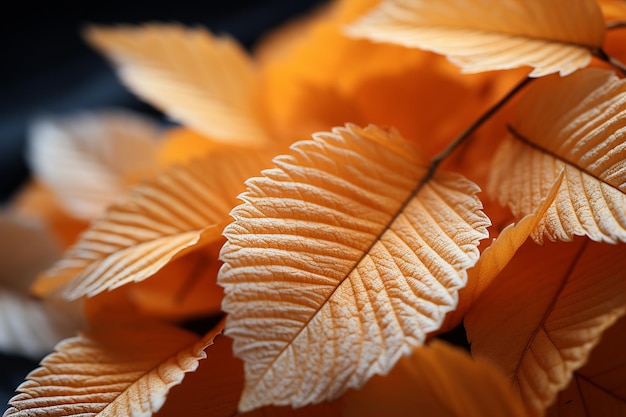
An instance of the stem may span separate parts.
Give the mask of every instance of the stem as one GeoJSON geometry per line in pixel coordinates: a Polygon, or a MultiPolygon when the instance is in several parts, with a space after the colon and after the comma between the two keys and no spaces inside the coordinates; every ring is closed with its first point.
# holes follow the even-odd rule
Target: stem
{"type": "Polygon", "coordinates": [[[490,108],[471,125],[458,136],[442,151],[431,160],[431,165],[427,177],[429,179],[442,162],[447,157],[470,137],[474,132],[476,130],[513,97],[534,78],[526,77],[520,82],[502,98],[490,108]]]}
{"type": "Polygon", "coordinates": [[[592,50],[592,54],[601,60],[609,64],[618,70],[624,75],[626,75],[626,65],[620,61],[615,58],[610,56],[601,48],[596,49],[592,50]]]}

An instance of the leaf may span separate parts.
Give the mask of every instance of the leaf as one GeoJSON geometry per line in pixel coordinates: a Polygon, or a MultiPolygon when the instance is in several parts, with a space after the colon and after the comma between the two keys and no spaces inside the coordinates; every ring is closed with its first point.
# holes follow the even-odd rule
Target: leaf
{"type": "Polygon", "coordinates": [[[574,2],[563,0],[532,2],[521,0],[494,2],[490,0],[453,1],[405,0],[384,0],[375,10],[348,28],[349,35],[377,41],[397,43],[409,47],[415,47],[445,55],[465,72],[478,72],[530,66],[534,68],[529,76],[538,77],[557,72],[566,75],[587,65],[591,58],[591,50],[602,45],[605,32],[603,18],[600,8],[594,0],[582,0],[574,2]]]}
{"type": "Polygon", "coordinates": [[[10,400],[11,408],[5,412],[4,417],[37,416],[53,417],[58,416],[150,416],[161,408],[170,389],[182,381],[185,373],[195,371],[200,360],[206,357],[204,350],[219,332],[219,327],[200,339],[194,335],[179,329],[162,325],[141,323],[124,327],[119,325],[100,329],[94,335],[84,335],[61,342],[57,347],[57,352],[44,359],[41,367],[31,372],[16,391],[20,392],[10,400]]]}
{"type": "Polygon", "coordinates": [[[183,166],[176,166],[137,188],[123,201],[111,207],[103,217],[93,222],[90,227],[60,261],[38,279],[33,289],[37,294],[49,294],[66,285],[63,290],[66,298],[70,300],[86,296],[90,297],[104,291],[109,291],[131,282],[139,282],[151,276],[171,261],[196,248],[220,238],[221,231],[229,219],[228,213],[236,203],[236,195],[244,189],[244,180],[262,169],[270,159],[265,153],[259,152],[254,153],[224,148],[183,166]]]}
{"type": "Polygon", "coordinates": [[[612,326],[603,334],[600,344],[594,348],[588,361],[583,367],[576,371],[570,384],[566,389],[559,393],[558,400],[548,411],[547,417],[564,417],[568,416],[595,417],[622,416],[626,414],[626,389],[623,382],[626,369],[626,359],[624,352],[626,345],[626,317],[623,316],[616,324],[612,326]]]}
{"type": "Polygon", "coordinates": [[[47,186],[52,189],[63,207],[74,217],[89,220],[102,214],[106,207],[118,199],[140,176],[152,173],[156,163],[156,139],[158,135],[158,127],[155,122],[132,112],[120,110],[108,110],[95,113],[85,112],[61,118],[46,118],[37,120],[30,128],[28,148],[28,159],[30,167],[38,178],[47,186]]]}
{"type": "Polygon", "coordinates": [[[623,208],[626,204],[626,99],[626,81],[618,79],[613,72],[596,69],[586,69],[563,79],[555,77],[537,80],[517,106],[517,115],[510,126],[511,134],[502,143],[493,161],[491,181],[489,187],[491,195],[498,196],[500,203],[509,206],[515,215],[522,216],[533,212],[558,176],[564,171],[563,183],[545,217],[533,234],[533,238],[540,242],[545,234],[551,240],[571,241],[575,235],[585,235],[594,240],[607,242],[626,241],[626,219],[623,208]]]}
{"type": "Polygon", "coordinates": [[[24,356],[34,359],[40,359],[46,354],[52,351],[55,345],[64,338],[74,335],[75,331],[84,326],[79,311],[73,311],[70,306],[65,305],[61,306],[48,302],[43,302],[33,299],[22,293],[2,287],[0,287],[0,351],[24,356]]]}
{"type": "Polygon", "coordinates": [[[568,384],[574,371],[585,364],[591,350],[598,342],[603,331],[612,325],[626,310],[626,262],[623,255],[624,245],[610,245],[579,239],[572,243],[551,243],[543,247],[527,242],[499,276],[474,304],[464,320],[474,356],[490,361],[503,371],[513,383],[532,415],[541,415],[546,407],[553,402],[558,392],[568,384]]]}
{"type": "Polygon", "coordinates": [[[244,414],[237,414],[237,404],[244,385],[244,377],[243,362],[232,355],[232,342],[230,338],[217,336],[213,345],[206,349],[207,359],[201,361],[197,370],[187,375],[181,384],[172,389],[164,406],[154,417],[177,417],[183,415],[187,417],[231,417],[235,416],[256,417],[314,417],[322,415],[328,417],[341,417],[342,400],[331,403],[323,403],[296,409],[289,407],[266,407],[244,414]]]}
{"type": "Polygon", "coordinates": [[[427,162],[395,131],[388,132],[373,126],[364,129],[349,125],[295,144],[290,155],[275,158],[276,168],[264,171],[264,176],[247,180],[248,191],[240,197],[246,202],[230,212],[235,221],[223,231],[228,240],[220,255],[224,263],[217,280],[226,289],[222,308],[228,313],[227,335],[234,338],[234,354],[245,361],[246,385],[239,407],[242,412],[266,404],[299,406],[337,397],[347,389],[361,387],[371,375],[387,373],[399,358],[424,341],[425,334],[439,328],[446,312],[455,307],[458,289],[465,284],[467,270],[478,258],[478,241],[487,236],[488,218],[482,213],[476,185],[457,175],[441,173],[429,178],[427,162]]]}
{"type": "Polygon", "coordinates": [[[132,91],[179,122],[214,139],[237,145],[261,145],[271,139],[259,99],[257,72],[246,52],[232,39],[227,37],[216,37],[201,27],[189,28],[174,24],[148,24],[143,26],[91,27],[84,34],[89,43],[113,61],[121,78],[132,91]]]}
{"type": "Polygon", "coordinates": [[[467,285],[459,291],[459,302],[455,310],[447,314],[445,323],[440,331],[449,331],[461,324],[465,315],[479,297],[491,284],[498,275],[506,266],[535,229],[543,217],[547,209],[553,201],[562,182],[562,176],[559,176],[548,194],[543,200],[537,211],[524,217],[517,223],[506,226],[499,235],[482,253],[477,263],[468,270],[467,285]]]}
{"type": "Polygon", "coordinates": [[[398,416],[421,415],[431,417],[499,417],[503,416],[516,417],[526,416],[524,408],[509,386],[508,382],[495,368],[484,362],[473,361],[470,355],[460,349],[435,339],[426,346],[414,349],[411,355],[402,358],[390,373],[386,377],[375,376],[360,391],[350,392],[346,395],[346,417],[355,416],[363,417],[372,416],[398,416]]]}

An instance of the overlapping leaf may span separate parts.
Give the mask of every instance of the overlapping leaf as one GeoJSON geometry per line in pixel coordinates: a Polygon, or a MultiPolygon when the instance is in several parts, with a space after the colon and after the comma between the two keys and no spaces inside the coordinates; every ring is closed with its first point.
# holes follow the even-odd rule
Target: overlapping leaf
{"type": "Polygon", "coordinates": [[[626,387],[624,383],[626,372],[626,357],[623,353],[626,349],[626,317],[623,316],[619,321],[605,332],[599,345],[595,347],[587,363],[581,368],[575,372],[569,387],[559,393],[558,400],[547,412],[547,417],[565,417],[569,416],[592,417],[622,416],[626,414],[626,387]]]}
{"type": "Polygon", "coordinates": [[[384,0],[379,7],[349,28],[349,34],[377,41],[385,41],[428,50],[443,54],[466,72],[476,72],[530,66],[534,68],[531,76],[541,76],[556,72],[566,75],[587,65],[591,58],[590,50],[602,46],[605,31],[601,10],[594,0],[582,0],[574,2],[567,0],[558,0],[533,2],[518,0],[495,2],[488,0],[453,1],[405,0],[384,0]]]}
{"type": "Polygon", "coordinates": [[[488,219],[482,212],[476,186],[461,176],[441,173],[430,178],[426,161],[394,131],[388,132],[373,126],[363,129],[350,125],[293,145],[293,153],[275,159],[276,168],[264,171],[264,176],[247,181],[249,190],[240,197],[246,202],[231,211],[235,221],[225,229],[226,243],[220,255],[225,264],[220,271],[219,282],[225,289],[224,310],[228,313],[227,334],[235,339],[234,350],[246,363],[246,384],[240,405],[242,412],[269,403],[299,406],[336,397],[350,387],[361,387],[371,375],[387,373],[402,355],[423,342],[427,333],[439,328],[446,312],[455,307],[458,289],[465,284],[467,270],[478,258],[478,241],[487,236],[488,219]]]}
{"type": "Polygon", "coordinates": [[[171,261],[193,247],[219,238],[223,227],[228,221],[228,213],[236,202],[236,195],[244,189],[243,180],[263,169],[270,158],[263,153],[252,153],[234,150],[223,149],[184,166],[177,166],[135,189],[126,199],[110,208],[103,218],[95,221],[63,259],[37,281],[33,289],[40,294],[50,293],[66,283],[65,296],[69,299],[95,295],[100,292],[113,289],[128,283],[143,281],[171,261]]]}
{"type": "Polygon", "coordinates": [[[499,417],[503,416],[516,417],[526,416],[523,406],[511,389],[509,383],[495,368],[484,362],[476,362],[465,352],[436,340],[426,346],[415,349],[411,356],[402,358],[387,377],[375,377],[359,391],[347,393],[345,401],[347,405],[344,416],[372,417],[379,416],[396,417],[414,415],[422,415],[430,417],[499,417]]]}
{"type": "Polygon", "coordinates": [[[225,37],[217,38],[201,27],[189,28],[173,24],[150,24],[141,26],[91,27],[85,33],[87,40],[115,63],[120,76],[132,91],[176,120],[214,139],[236,144],[259,145],[270,139],[258,95],[259,88],[256,70],[246,53],[233,39],[225,37]]]}
{"type": "Polygon", "coordinates": [[[592,240],[612,242],[626,241],[626,113],[626,81],[618,79],[612,72],[598,69],[587,69],[565,78],[549,77],[537,81],[519,103],[517,115],[510,128],[512,134],[504,140],[494,159],[490,187],[492,195],[497,196],[502,204],[508,205],[517,216],[531,214],[540,204],[541,196],[546,194],[558,176],[564,174],[563,182],[555,200],[533,236],[537,240],[542,240],[544,234],[551,240],[570,240],[576,235],[588,235],[592,240]]]}
{"type": "Polygon", "coordinates": [[[136,115],[127,111],[110,110],[99,113],[80,113],[69,117],[56,119],[52,118],[38,120],[31,128],[28,155],[30,167],[41,182],[53,190],[58,200],[70,214],[78,218],[90,220],[102,214],[106,208],[126,192],[132,181],[152,173],[156,163],[156,140],[159,130],[157,124],[143,116],[136,115]]]}
{"type": "Polygon", "coordinates": [[[84,335],[61,342],[57,347],[57,352],[45,358],[40,367],[29,374],[26,381],[18,388],[18,393],[10,402],[11,408],[5,412],[4,417],[39,416],[53,417],[58,416],[119,416],[148,417],[161,408],[170,389],[182,381],[185,374],[196,369],[200,360],[206,357],[204,350],[219,332],[219,327],[200,339],[194,335],[179,329],[162,325],[151,325],[141,323],[136,325],[102,327],[93,335],[84,335]]]}
{"type": "Polygon", "coordinates": [[[626,264],[623,244],[612,245],[579,239],[574,243],[550,243],[543,247],[527,242],[494,282],[474,304],[466,317],[465,323],[474,355],[496,364],[512,381],[532,415],[541,415],[547,405],[553,402],[558,391],[567,385],[574,371],[585,363],[591,350],[599,341],[603,331],[612,325],[626,310],[626,264]]]}

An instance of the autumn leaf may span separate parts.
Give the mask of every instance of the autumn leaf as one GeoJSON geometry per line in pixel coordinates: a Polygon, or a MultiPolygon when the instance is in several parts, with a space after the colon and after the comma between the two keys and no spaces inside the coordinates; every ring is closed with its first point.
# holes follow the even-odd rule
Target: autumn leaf
{"type": "Polygon", "coordinates": [[[565,78],[550,77],[536,81],[518,104],[516,116],[510,126],[511,133],[502,143],[493,161],[491,181],[489,187],[491,195],[497,196],[501,204],[508,205],[516,216],[522,216],[533,212],[559,175],[564,172],[563,183],[551,207],[533,235],[534,240],[542,241],[544,235],[553,240],[571,241],[574,235],[585,235],[594,240],[607,242],[626,241],[626,219],[623,215],[623,208],[626,204],[626,135],[623,127],[626,114],[626,103],[623,98],[626,91],[626,81],[618,79],[613,72],[599,69],[586,69],[565,78]]]}
{"type": "Polygon", "coordinates": [[[29,374],[26,381],[17,388],[18,394],[10,400],[11,408],[5,412],[4,417],[35,416],[77,416],[89,415],[101,417],[108,416],[150,416],[161,408],[166,399],[169,390],[183,380],[185,373],[194,371],[198,367],[198,362],[206,357],[204,350],[220,331],[220,326],[201,338],[182,330],[164,325],[140,323],[133,325],[114,325],[99,328],[92,335],[83,335],[61,342],[57,347],[57,352],[44,359],[40,367],[29,374]]]}
{"type": "Polygon", "coordinates": [[[141,26],[89,27],[85,32],[85,37],[92,45],[113,61],[120,77],[133,92],[177,121],[213,139],[236,145],[259,146],[269,141],[270,137],[259,95],[258,73],[256,69],[242,47],[229,37],[215,37],[207,30],[199,27],[189,28],[175,24],[149,24],[141,26]]]}
{"type": "Polygon", "coordinates": [[[549,193],[543,200],[537,211],[522,218],[519,222],[510,224],[504,228],[498,236],[482,253],[477,263],[468,270],[467,285],[459,291],[459,302],[456,308],[447,314],[445,323],[439,331],[449,331],[461,324],[465,315],[471,308],[473,304],[490,285],[497,276],[506,266],[535,229],[554,200],[561,185],[563,176],[561,175],[557,179],[549,193]]]}
{"type": "Polygon", "coordinates": [[[72,216],[82,219],[90,220],[102,214],[106,208],[126,192],[129,187],[144,176],[152,175],[156,164],[156,140],[160,131],[157,124],[146,117],[123,110],[109,110],[93,113],[86,112],[60,118],[47,118],[38,120],[30,127],[28,157],[29,165],[38,179],[53,190],[59,202],[72,216]]]}
{"type": "Polygon", "coordinates": [[[558,392],[568,384],[574,371],[585,364],[591,350],[598,342],[603,331],[612,325],[626,310],[626,291],[624,246],[598,243],[578,238],[574,243],[550,243],[543,247],[527,242],[499,276],[474,304],[464,320],[474,356],[496,364],[513,383],[527,407],[535,415],[541,415],[546,407],[553,402],[558,392]]]}
{"type": "Polygon", "coordinates": [[[494,2],[490,0],[451,1],[407,0],[384,0],[377,8],[347,29],[350,35],[377,41],[397,43],[409,47],[415,47],[446,55],[450,61],[462,68],[464,72],[478,72],[530,66],[534,68],[529,76],[538,77],[557,72],[564,76],[590,63],[591,52],[602,45],[605,33],[603,17],[600,8],[594,0],[560,0],[533,2],[518,0],[503,2],[494,2]]]}
{"type": "Polygon", "coordinates": [[[196,248],[220,238],[222,229],[228,222],[228,213],[236,203],[236,195],[244,189],[243,181],[251,175],[265,167],[270,158],[262,152],[252,153],[227,148],[223,148],[184,166],[176,166],[134,189],[125,200],[111,207],[103,217],[93,222],[90,227],[60,261],[38,279],[33,288],[36,293],[43,295],[55,292],[63,285],[64,296],[70,300],[114,289],[131,282],[139,282],[151,276],[171,261],[196,248]]]}
{"type": "Polygon", "coordinates": [[[566,417],[570,416],[583,417],[617,417],[626,415],[626,389],[623,382],[626,369],[626,358],[624,354],[626,347],[626,317],[622,316],[617,323],[605,331],[599,344],[594,348],[588,361],[584,366],[576,371],[569,386],[559,393],[557,401],[553,406],[548,409],[547,417],[566,417]]]}
{"type": "Polygon", "coordinates": [[[226,289],[222,308],[228,313],[227,334],[235,339],[234,352],[245,361],[246,385],[239,407],[242,412],[267,404],[299,406],[337,397],[347,389],[361,387],[371,375],[387,373],[399,358],[424,341],[425,334],[438,328],[446,312],[455,307],[458,289],[465,285],[466,271],[478,258],[478,241],[486,237],[489,220],[482,212],[475,185],[456,174],[440,173],[431,178],[424,158],[395,131],[388,132],[373,126],[364,129],[349,125],[293,145],[291,154],[275,158],[276,168],[264,171],[264,176],[247,180],[248,191],[240,196],[245,202],[230,213],[236,220],[223,231],[228,240],[220,254],[224,263],[217,281],[226,289]]]}
{"type": "Polygon", "coordinates": [[[206,349],[207,358],[201,361],[197,370],[187,375],[181,384],[171,390],[163,407],[154,417],[177,417],[183,415],[187,417],[232,417],[236,416],[249,417],[314,417],[322,415],[328,417],[340,417],[343,404],[341,400],[331,403],[323,403],[295,409],[288,407],[276,407],[270,406],[242,414],[237,413],[237,404],[244,385],[244,375],[243,362],[232,355],[232,342],[230,338],[218,336],[210,347],[206,349]]]}
{"type": "Polygon", "coordinates": [[[508,382],[495,368],[484,362],[476,362],[466,352],[438,340],[434,340],[427,345],[415,349],[410,356],[403,357],[386,377],[375,376],[360,391],[351,391],[345,397],[346,407],[344,416],[372,417],[377,416],[402,417],[416,414],[432,417],[499,417],[503,416],[516,417],[525,417],[526,413],[522,405],[511,389],[508,382]]]}

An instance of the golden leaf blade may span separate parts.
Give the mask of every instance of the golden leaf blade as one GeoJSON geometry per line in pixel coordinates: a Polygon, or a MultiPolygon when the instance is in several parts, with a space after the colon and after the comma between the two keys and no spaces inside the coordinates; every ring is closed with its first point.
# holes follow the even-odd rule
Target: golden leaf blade
{"type": "Polygon", "coordinates": [[[141,323],[137,325],[102,327],[94,335],[83,335],[61,342],[57,347],[57,352],[44,359],[41,367],[31,372],[16,391],[20,392],[10,400],[11,407],[3,416],[44,416],[49,417],[74,415],[147,417],[159,410],[164,403],[169,390],[183,380],[185,373],[196,370],[199,360],[206,358],[204,350],[219,332],[219,327],[201,339],[183,330],[163,325],[141,323]]]}
{"type": "Polygon", "coordinates": [[[579,239],[574,243],[550,243],[543,247],[527,242],[499,276],[474,304],[464,320],[473,354],[497,365],[513,383],[532,415],[541,415],[547,406],[553,402],[559,390],[567,386],[575,370],[585,364],[591,350],[599,341],[603,331],[612,325],[626,310],[626,291],[624,246],[599,243],[579,239]]]}
{"type": "Polygon", "coordinates": [[[529,2],[522,0],[495,3],[489,0],[453,1],[403,0],[385,0],[373,11],[349,28],[349,34],[377,41],[390,42],[423,49],[446,55],[450,61],[462,68],[464,72],[477,72],[530,66],[534,68],[530,76],[537,77],[556,72],[566,75],[587,65],[591,58],[590,49],[602,46],[605,31],[602,12],[594,0],[582,0],[574,3],[568,0],[557,0],[546,2],[529,2]]]}
{"type": "Polygon", "coordinates": [[[237,145],[262,145],[270,139],[259,97],[258,73],[246,53],[232,38],[216,37],[202,27],[188,28],[173,24],[150,24],[141,26],[91,27],[84,34],[90,43],[113,61],[122,80],[139,96],[162,110],[172,118],[214,139],[237,145]]]}
{"type": "Polygon", "coordinates": [[[106,208],[126,192],[130,184],[140,176],[152,174],[156,164],[156,142],[159,132],[156,122],[132,112],[119,110],[109,110],[96,113],[86,112],[60,118],[47,118],[37,120],[30,128],[28,151],[29,164],[35,175],[54,192],[59,201],[68,212],[77,218],[90,220],[102,214],[106,208]]]}
{"type": "Polygon", "coordinates": [[[466,272],[478,259],[478,241],[486,237],[489,222],[476,195],[479,187],[457,175],[441,173],[429,179],[427,163],[396,131],[388,132],[373,126],[363,129],[350,125],[293,145],[291,155],[274,158],[276,168],[264,171],[264,177],[249,179],[247,192],[240,197],[246,202],[230,212],[236,220],[223,231],[228,240],[220,253],[224,263],[217,281],[225,288],[224,310],[228,313],[227,334],[234,338],[234,353],[246,362],[246,385],[239,409],[244,411],[267,404],[300,406],[335,398],[351,387],[361,387],[371,375],[386,373],[401,356],[424,341],[426,333],[437,329],[457,301],[457,291],[465,284],[466,272]]]}
{"type": "Polygon", "coordinates": [[[176,166],[133,190],[125,200],[111,207],[101,219],[96,220],[59,262],[39,278],[34,287],[34,291],[39,294],[48,294],[65,284],[64,294],[67,299],[75,299],[84,296],[91,296],[133,282],[139,282],[149,277],[171,261],[191,250],[219,238],[223,227],[229,220],[228,213],[236,203],[236,195],[245,188],[244,180],[264,167],[270,158],[261,152],[253,153],[230,149],[222,149],[184,166],[176,166]]]}
{"type": "Polygon", "coordinates": [[[511,125],[512,134],[504,140],[494,158],[489,188],[493,195],[498,195],[501,204],[508,205],[516,216],[532,213],[540,203],[541,195],[545,195],[557,177],[563,173],[564,180],[551,207],[533,235],[534,240],[541,241],[545,235],[551,240],[571,241],[575,235],[585,235],[594,240],[607,242],[626,241],[626,217],[623,209],[626,205],[626,81],[618,79],[613,72],[596,69],[586,69],[565,78],[551,77],[536,81],[519,103],[516,117],[511,125]]]}
{"type": "Polygon", "coordinates": [[[570,385],[564,390],[559,393],[558,401],[548,409],[547,417],[557,417],[577,416],[584,417],[601,417],[626,415],[626,387],[623,382],[626,369],[626,358],[623,353],[626,348],[626,317],[622,316],[617,323],[605,331],[599,344],[593,350],[588,362],[581,368],[576,371],[570,385]]]}
{"type": "Polygon", "coordinates": [[[435,339],[427,345],[414,349],[410,356],[403,357],[387,376],[375,376],[360,390],[346,394],[346,408],[343,416],[373,417],[377,416],[402,417],[417,414],[432,417],[523,417],[527,416],[522,404],[513,392],[506,378],[486,362],[475,362],[466,352],[435,339]]]}

